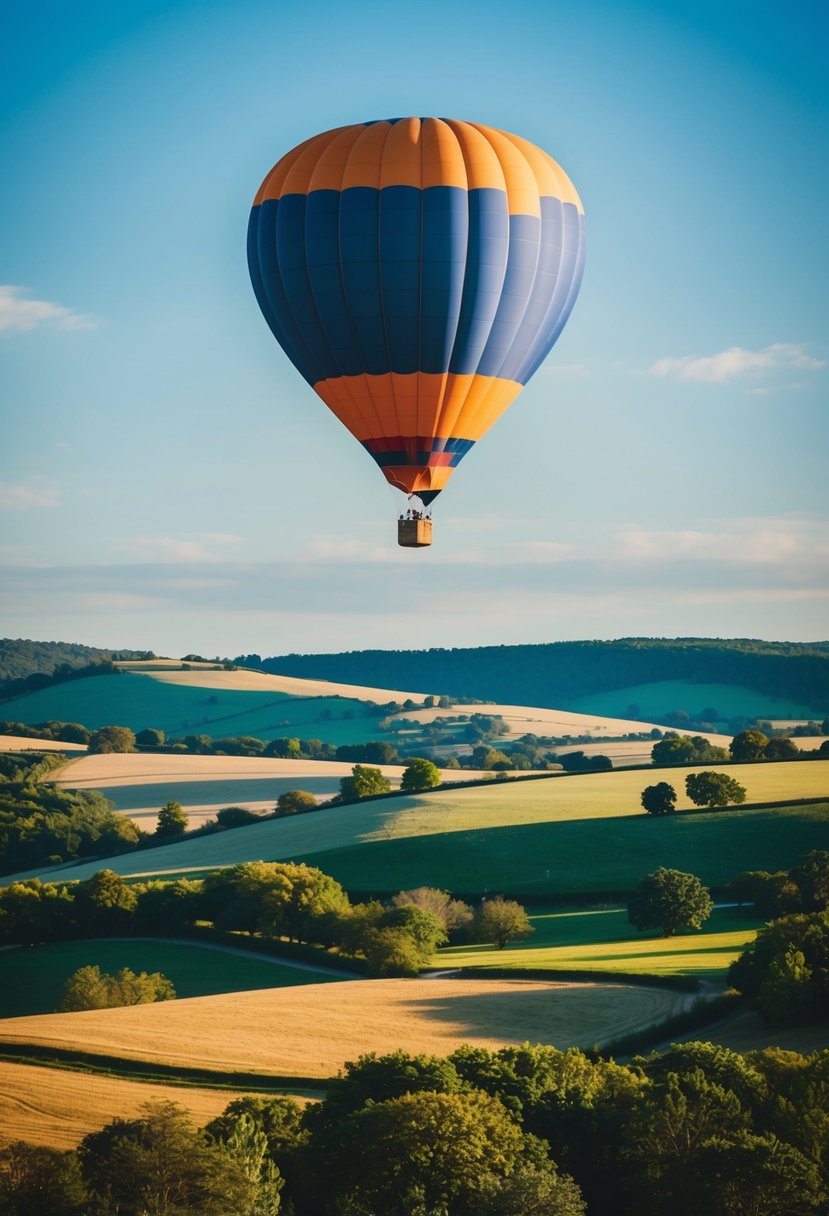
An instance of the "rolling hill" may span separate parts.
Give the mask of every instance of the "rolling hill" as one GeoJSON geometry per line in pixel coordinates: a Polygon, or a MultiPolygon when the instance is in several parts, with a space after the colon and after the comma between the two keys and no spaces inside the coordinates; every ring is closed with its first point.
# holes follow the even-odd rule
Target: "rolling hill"
{"type": "Polygon", "coordinates": [[[342,654],[284,655],[262,660],[256,655],[243,656],[247,666],[258,662],[264,670],[300,676],[430,688],[442,694],[479,697],[503,702],[578,710],[586,697],[594,697],[589,709],[607,714],[626,713],[628,705],[638,704],[641,716],[658,720],[668,710],[684,709],[694,717],[704,709],[716,709],[721,720],[733,716],[819,718],[829,713],[829,643],[783,643],[741,639],[669,639],[635,638],[612,641],[588,641],[413,651],[358,651],[342,654]],[[728,706],[720,704],[716,697],[729,698],[728,706]],[[667,692],[676,702],[666,705],[667,692]]]}
{"type": "MultiPolygon", "coordinates": [[[[696,872],[706,883],[721,886],[743,869],[779,869],[796,863],[808,849],[829,847],[829,760],[724,767],[746,785],[751,804],[798,798],[814,800],[811,806],[684,813],[657,820],[643,814],[639,801],[641,790],[654,779],[651,772],[633,770],[561,776],[378,799],[355,805],[328,809],[108,859],[105,864],[125,875],[198,872],[247,860],[306,860],[330,873],[352,891],[394,891],[425,883],[458,892],[504,891],[537,895],[629,890],[648,871],[661,864],[696,872]]],[[[50,879],[86,878],[104,863],[98,861],[53,868],[50,879]]],[[[673,780],[685,808],[684,779],[693,769],[659,770],[659,779],[673,780]]]]}

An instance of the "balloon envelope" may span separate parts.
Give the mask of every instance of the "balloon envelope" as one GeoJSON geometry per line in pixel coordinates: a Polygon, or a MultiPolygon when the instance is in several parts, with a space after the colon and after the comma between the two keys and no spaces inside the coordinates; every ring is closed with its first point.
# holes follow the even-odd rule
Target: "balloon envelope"
{"type": "Polygon", "coordinates": [[[377,462],[389,483],[429,503],[445,485],[456,465],[508,406],[552,348],[571,312],[582,277],[585,247],[584,212],[572,183],[554,159],[523,138],[478,124],[433,118],[404,118],[351,125],[315,136],[285,155],[267,175],[255,199],[249,223],[248,260],[255,295],[272,332],[300,373],[377,462]]]}

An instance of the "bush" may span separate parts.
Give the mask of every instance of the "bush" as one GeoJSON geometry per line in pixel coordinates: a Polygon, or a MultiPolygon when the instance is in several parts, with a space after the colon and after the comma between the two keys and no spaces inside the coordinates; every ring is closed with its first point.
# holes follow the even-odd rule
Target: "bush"
{"type": "Polygon", "coordinates": [[[712,771],[704,771],[686,776],[686,791],[688,796],[695,805],[703,807],[725,806],[731,803],[740,804],[746,802],[747,792],[744,786],[728,775],[712,771]]]}
{"type": "Polygon", "coordinates": [[[432,761],[422,758],[417,758],[412,760],[402,775],[400,791],[409,792],[418,792],[436,787],[441,783],[441,774],[439,769],[432,761]]]}
{"type": "Polygon", "coordinates": [[[276,814],[281,817],[317,809],[317,800],[314,794],[307,791],[297,789],[286,791],[278,796],[276,806],[276,814]]]}
{"type": "Polygon", "coordinates": [[[216,820],[223,828],[231,829],[249,825],[261,821],[261,816],[244,807],[231,806],[219,810],[216,815],[216,820]]]}

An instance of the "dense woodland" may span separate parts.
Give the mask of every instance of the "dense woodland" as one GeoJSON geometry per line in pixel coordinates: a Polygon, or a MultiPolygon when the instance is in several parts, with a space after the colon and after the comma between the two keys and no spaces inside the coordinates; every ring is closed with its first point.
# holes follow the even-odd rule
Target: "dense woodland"
{"type": "Polygon", "coordinates": [[[508,703],[562,709],[574,698],[658,681],[689,680],[697,684],[720,683],[736,685],[762,693],[799,700],[817,710],[829,710],[829,642],[802,644],[747,640],[665,639],[625,639],[616,641],[565,642],[546,644],[410,651],[357,651],[340,654],[308,655],[290,654],[263,659],[256,655],[237,656],[236,662],[281,674],[412,690],[424,690],[448,696],[470,696],[508,703]]]}
{"type": "Polygon", "coordinates": [[[120,1119],[89,1135],[69,1154],[17,1144],[0,1152],[0,1203],[7,1216],[145,1216],[196,1216],[473,1216],[747,1216],[804,1216],[826,1212],[829,1051],[805,1057],[772,1049],[743,1056],[711,1044],[691,1042],[624,1065],[550,1047],[460,1048],[447,1058],[409,1055],[363,1056],[332,1083],[324,1100],[302,1109],[288,1097],[236,1098],[202,1132],[194,1127],[186,1111],[172,1103],[152,1103],[138,1119],[120,1119]]]}

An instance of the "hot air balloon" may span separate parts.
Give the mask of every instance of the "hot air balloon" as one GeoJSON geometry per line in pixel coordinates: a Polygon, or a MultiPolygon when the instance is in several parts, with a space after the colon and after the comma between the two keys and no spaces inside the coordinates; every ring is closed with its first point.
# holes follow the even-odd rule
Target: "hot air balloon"
{"type": "Polygon", "coordinates": [[[266,176],[253,202],[248,233],[248,260],[254,293],[271,331],[296,368],[377,463],[390,484],[408,495],[414,506],[398,519],[398,543],[417,548],[431,543],[431,505],[463,458],[511,403],[553,347],[571,311],[582,279],[585,247],[584,212],[571,180],[550,156],[521,137],[479,124],[449,119],[411,117],[348,125],[314,136],[283,156],[266,176]]]}

